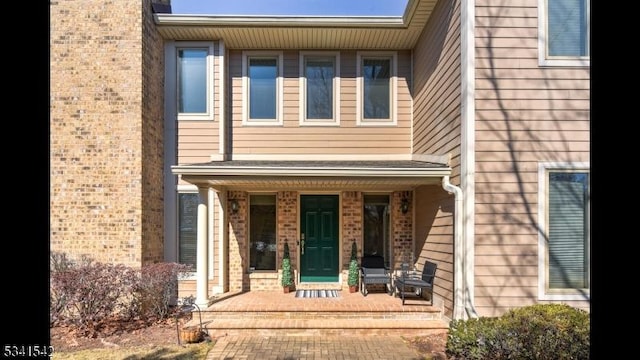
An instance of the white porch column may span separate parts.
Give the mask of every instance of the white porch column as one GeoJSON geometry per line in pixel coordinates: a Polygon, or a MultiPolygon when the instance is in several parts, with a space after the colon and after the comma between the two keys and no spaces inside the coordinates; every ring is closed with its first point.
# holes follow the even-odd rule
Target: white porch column
{"type": "Polygon", "coordinates": [[[208,235],[208,188],[198,187],[197,227],[197,251],[196,292],[196,304],[201,308],[206,308],[208,305],[208,259],[207,243],[208,235]]]}

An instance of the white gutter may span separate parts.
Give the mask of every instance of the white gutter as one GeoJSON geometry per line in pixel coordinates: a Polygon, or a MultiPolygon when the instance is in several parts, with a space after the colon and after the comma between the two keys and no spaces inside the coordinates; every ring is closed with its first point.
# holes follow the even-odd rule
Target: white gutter
{"type": "Polygon", "coordinates": [[[332,168],[328,167],[324,168],[312,167],[267,167],[251,166],[235,167],[231,166],[225,167],[212,167],[192,165],[178,165],[171,168],[173,173],[185,176],[194,175],[229,176],[288,176],[343,177],[355,176],[374,177],[384,177],[388,176],[401,177],[439,177],[451,174],[451,167],[423,169],[409,168],[332,168]]]}
{"type": "Polygon", "coordinates": [[[156,24],[165,25],[226,26],[243,26],[241,27],[256,26],[317,27],[376,27],[405,28],[407,27],[402,16],[315,16],[307,15],[303,16],[291,15],[192,15],[175,14],[157,13],[153,15],[156,24]]]}
{"type": "MultiPolygon", "coordinates": [[[[464,291],[464,307],[469,317],[478,317],[474,304],[474,261],[475,257],[474,228],[475,224],[474,220],[475,178],[475,36],[474,32],[475,12],[475,0],[461,1],[461,171],[461,185],[465,195],[462,200],[461,217],[463,238],[461,246],[463,247],[462,251],[464,271],[464,283],[460,284],[464,291]]],[[[466,317],[455,317],[461,319],[466,317]]],[[[453,312],[457,315],[461,314],[453,312]]]]}

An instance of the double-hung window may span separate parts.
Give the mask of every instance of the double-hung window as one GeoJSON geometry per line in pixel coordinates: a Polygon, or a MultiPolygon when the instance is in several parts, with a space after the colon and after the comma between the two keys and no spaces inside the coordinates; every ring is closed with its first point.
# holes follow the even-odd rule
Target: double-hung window
{"type": "Polygon", "coordinates": [[[339,125],[339,120],[340,85],[339,78],[339,53],[314,53],[302,52],[300,58],[300,90],[301,98],[300,105],[300,125],[339,125]]]}
{"type": "Polygon", "coordinates": [[[539,165],[539,219],[540,223],[539,242],[539,299],[544,300],[588,300],[590,295],[590,230],[589,170],[587,164],[568,164],[544,163],[539,165]]]}
{"type": "Polygon", "coordinates": [[[214,55],[212,43],[186,42],[184,43],[178,43],[175,47],[176,93],[178,120],[213,120],[213,57],[214,55]]]}
{"type": "Polygon", "coordinates": [[[357,88],[357,106],[356,115],[358,125],[394,125],[397,123],[396,104],[396,87],[397,55],[394,53],[388,53],[358,53],[357,58],[357,71],[358,75],[357,88]]]}
{"type": "Polygon", "coordinates": [[[282,53],[243,52],[243,124],[260,125],[281,125],[283,118],[283,64],[282,53]]]}
{"type": "Polygon", "coordinates": [[[590,52],[590,11],[590,0],[538,0],[539,36],[539,62],[541,66],[589,66],[590,52]]]}

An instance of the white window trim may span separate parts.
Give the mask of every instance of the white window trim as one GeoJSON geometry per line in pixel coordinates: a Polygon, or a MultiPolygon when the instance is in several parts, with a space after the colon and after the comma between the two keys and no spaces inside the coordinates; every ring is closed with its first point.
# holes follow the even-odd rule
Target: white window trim
{"type": "MultiPolygon", "coordinates": [[[[546,32],[547,26],[547,0],[538,0],[538,64],[542,67],[590,67],[590,56],[582,57],[547,57],[547,50],[546,32]]],[[[590,0],[587,0],[587,18],[590,19],[590,0]]],[[[590,31],[590,20],[588,20],[587,31],[590,31]]]]}
{"type": "Polygon", "coordinates": [[[397,125],[397,56],[397,52],[363,51],[357,53],[356,74],[357,79],[356,84],[356,120],[357,126],[386,126],[397,125]],[[363,97],[364,93],[364,89],[363,78],[361,72],[361,66],[363,58],[391,58],[390,95],[390,119],[364,119],[363,114],[362,107],[364,103],[363,97]]]}
{"type": "Polygon", "coordinates": [[[208,54],[206,58],[206,95],[207,101],[205,113],[177,113],[177,120],[214,120],[214,70],[214,44],[210,42],[175,42],[174,48],[175,54],[173,58],[174,64],[167,64],[174,69],[174,74],[176,89],[175,96],[176,112],[178,108],[178,101],[177,62],[178,50],[190,48],[208,48],[208,54]]]}
{"type": "Polygon", "coordinates": [[[242,122],[243,126],[266,126],[283,125],[284,94],[283,85],[284,80],[283,75],[284,66],[283,65],[283,52],[263,51],[243,51],[242,56],[242,100],[243,98],[242,107],[242,122]],[[249,119],[249,85],[248,70],[249,58],[253,56],[262,57],[273,57],[277,58],[278,66],[278,75],[276,81],[276,119],[249,119]]]}
{"type": "Polygon", "coordinates": [[[299,92],[300,96],[299,107],[299,115],[300,113],[299,124],[302,126],[339,126],[340,122],[340,52],[319,51],[317,52],[301,51],[299,58],[299,92]],[[335,69],[333,83],[333,119],[307,119],[306,116],[306,93],[306,84],[305,61],[306,57],[314,57],[312,56],[325,57],[335,57],[335,69]]]}
{"type": "MultiPolygon", "coordinates": [[[[547,220],[547,185],[548,171],[553,170],[581,171],[590,172],[589,163],[585,162],[543,162],[538,164],[538,221],[539,225],[538,234],[538,300],[544,300],[559,301],[582,300],[588,301],[590,298],[590,288],[586,289],[567,290],[567,292],[560,294],[555,292],[551,293],[547,293],[547,220]]],[[[588,231],[586,236],[590,236],[588,231]]]]}

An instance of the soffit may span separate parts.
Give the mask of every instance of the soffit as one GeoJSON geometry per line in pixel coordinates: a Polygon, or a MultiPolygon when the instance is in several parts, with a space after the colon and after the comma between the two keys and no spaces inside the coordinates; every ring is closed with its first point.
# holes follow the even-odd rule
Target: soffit
{"type": "Polygon", "coordinates": [[[164,39],[182,41],[223,40],[226,48],[233,49],[365,49],[373,50],[398,49],[409,49],[413,48],[432,12],[438,0],[409,0],[404,15],[395,17],[378,16],[374,17],[334,16],[250,16],[214,15],[153,14],[159,32],[164,39]]]}

